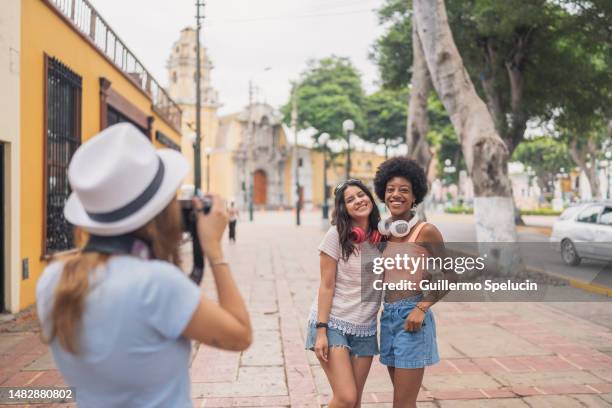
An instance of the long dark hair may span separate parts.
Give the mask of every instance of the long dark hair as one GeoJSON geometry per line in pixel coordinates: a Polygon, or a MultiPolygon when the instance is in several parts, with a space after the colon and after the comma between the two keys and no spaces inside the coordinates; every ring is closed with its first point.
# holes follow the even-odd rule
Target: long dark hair
{"type": "Polygon", "coordinates": [[[353,226],[352,219],[348,212],[344,199],[344,193],[347,187],[351,186],[355,186],[361,189],[368,197],[372,203],[372,211],[368,218],[368,236],[377,229],[377,226],[380,219],[380,214],[374,198],[369,188],[360,181],[355,179],[345,181],[335,192],[335,199],[334,208],[332,215],[331,224],[336,226],[339,236],[342,253],[342,260],[347,261],[350,255],[354,254],[356,250],[355,244],[351,238],[351,231],[353,226]]]}

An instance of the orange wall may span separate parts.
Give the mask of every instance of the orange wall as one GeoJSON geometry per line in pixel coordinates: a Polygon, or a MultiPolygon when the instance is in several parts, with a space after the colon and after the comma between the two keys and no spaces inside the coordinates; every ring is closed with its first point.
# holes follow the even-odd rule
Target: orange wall
{"type": "Polygon", "coordinates": [[[54,57],[82,77],[82,96],[81,115],[82,129],[81,138],[85,141],[100,131],[100,93],[99,78],[104,77],[111,81],[113,89],[119,93],[146,114],[154,117],[152,134],[159,130],[171,138],[180,146],[180,134],[162,120],[157,114],[152,111],[150,99],[144,94],[117,69],[103,57],[69,25],[56,14],[44,0],[23,0],[21,20],[21,81],[20,85],[21,99],[21,207],[21,258],[29,258],[29,279],[21,281],[20,308],[26,307],[35,302],[35,285],[46,263],[40,258],[43,254],[43,170],[44,128],[44,54],[54,57]]]}

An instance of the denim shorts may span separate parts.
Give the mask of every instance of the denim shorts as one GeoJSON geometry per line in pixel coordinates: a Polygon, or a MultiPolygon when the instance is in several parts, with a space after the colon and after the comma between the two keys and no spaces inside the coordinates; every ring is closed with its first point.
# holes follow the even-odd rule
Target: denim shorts
{"type": "Polygon", "coordinates": [[[400,368],[420,368],[438,363],[439,359],[437,346],[435,321],[432,311],[428,309],[422,327],[417,332],[409,332],[404,329],[404,321],[418,302],[422,300],[421,294],[391,303],[385,303],[380,322],[381,331],[380,346],[380,362],[385,365],[400,368]]]}
{"type": "MultiPolygon", "coordinates": [[[[378,342],[376,334],[369,336],[357,336],[349,334],[345,334],[341,331],[335,328],[330,327],[327,329],[328,347],[345,347],[349,349],[350,356],[373,356],[379,354],[378,342]]],[[[307,330],[307,336],[305,346],[306,349],[314,351],[315,341],[316,343],[317,329],[313,323],[309,323],[307,330]]]]}

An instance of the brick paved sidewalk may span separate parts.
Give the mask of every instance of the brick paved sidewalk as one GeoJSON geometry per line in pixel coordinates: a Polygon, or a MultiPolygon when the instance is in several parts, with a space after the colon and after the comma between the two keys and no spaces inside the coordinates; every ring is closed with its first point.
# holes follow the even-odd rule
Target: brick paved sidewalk
{"type": "MultiPolygon", "coordinates": [[[[419,400],[422,407],[612,407],[612,333],[606,328],[572,316],[545,304],[527,303],[486,304],[482,303],[441,303],[434,307],[438,328],[438,338],[442,363],[427,369],[419,400]]],[[[302,349],[307,315],[318,286],[318,259],[316,248],[323,234],[319,228],[312,226],[283,226],[270,214],[265,217],[256,215],[255,225],[244,222],[238,225],[238,244],[227,247],[227,255],[250,308],[255,334],[253,346],[244,354],[221,352],[203,346],[197,351],[192,368],[192,394],[197,407],[319,407],[327,402],[331,391],[324,374],[313,354],[302,349]]],[[[364,407],[391,407],[392,387],[385,368],[375,361],[365,388],[364,407]]],[[[210,281],[205,280],[206,291],[212,290],[210,281]]],[[[589,308],[589,303],[576,306],[589,308]]]]}
{"type": "MultiPolygon", "coordinates": [[[[426,370],[423,387],[419,396],[419,407],[612,407],[612,333],[606,328],[572,316],[549,305],[530,303],[494,304],[472,303],[445,303],[434,306],[438,330],[438,339],[442,363],[426,370]]],[[[202,345],[195,350],[191,369],[193,401],[195,407],[319,407],[327,402],[330,392],[325,376],[312,353],[303,349],[304,330],[307,313],[318,286],[318,260],[316,248],[323,233],[315,226],[284,226],[270,214],[265,217],[256,214],[256,223],[241,222],[238,226],[238,244],[226,246],[226,255],[250,309],[255,333],[253,346],[244,353],[223,352],[202,345]]],[[[25,386],[64,385],[45,346],[40,343],[29,318],[20,323],[0,325],[0,386],[25,386]]],[[[385,368],[375,361],[366,385],[363,407],[391,407],[392,387],[385,368]]],[[[205,292],[215,295],[211,277],[207,276],[203,284],[205,292]]],[[[589,308],[588,304],[576,304],[577,308],[589,308]]]]}

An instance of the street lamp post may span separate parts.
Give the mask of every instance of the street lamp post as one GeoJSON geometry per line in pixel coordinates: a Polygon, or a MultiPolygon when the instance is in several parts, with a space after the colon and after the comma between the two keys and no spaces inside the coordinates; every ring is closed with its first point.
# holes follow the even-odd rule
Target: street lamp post
{"type": "Polygon", "coordinates": [[[206,157],[207,161],[207,185],[206,183],[207,192],[210,192],[210,157],[212,152],[212,148],[211,147],[207,147],[205,150],[206,157]]]}
{"type": "Polygon", "coordinates": [[[319,142],[323,147],[323,160],[324,164],[323,169],[323,188],[324,194],[323,194],[322,217],[325,220],[329,219],[328,214],[329,210],[328,203],[328,197],[327,174],[327,169],[328,165],[327,160],[327,144],[331,136],[327,133],[322,133],[319,137],[319,142]]]}
{"type": "Polygon", "coordinates": [[[444,173],[445,173],[450,177],[454,177],[453,174],[456,173],[456,168],[453,164],[452,166],[452,162],[450,159],[446,159],[444,162],[445,167],[443,169],[444,173]]]}
{"type": "Polygon", "coordinates": [[[605,156],[607,163],[606,169],[607,187],[607,198],[610,199],[612,198],[612,182],[611,178],[612,172],[610,171],[610,167],[612,164],[611,160],[612,158],[612,152],[609,150],[605,152],[605,156]]]}
{"type": "Polygon", "coordinates": [[[388,146],[389,148],[388,139],[386,138],[379,138],[378,141],[379,144],[384,145],[385,149],[385,152],[384,155],[386,161],[388,158],[388,146]]]}
{"type": "Polygon", "coordinates": [[[294,173],[295,181],[296,203],[295,207],[296,209],[296,224],[298,227],[301,223],[300,215],[301,209],[301,201],[299,171],[300,164],[298,140],[298,116],[297,93],[298,86],[295,84],[292,92],[292,101],[291,124],[294,137],[293,155],[295,170],[295,175],[294,173]]]}
{"type": "Polygon", "coordinates": [[[204,16],[200,14],[201,7],[205,5],[204,1],[196,0],[196,7],[197,11],[196,18],[196,71],[195,75],[196,89],[196,136],[194,146],[194,188],[196,193],[201,190],[201,139],[201,72],[200,49],[200,40],[201,22],[204,18],[204,16]]]}
{"type": "Polygon", "coordinates": [[[346,177],[347,181],[350,177],[351,169],[351,159],[350,155],[351,151],[351,145],[350,140],[352,132],[355,128],[355,123],[350,119],[348,119],[343,122],[342,126],[345,133],[348,147],[347,148],[347,152],[346,173],[346,177]]]}

